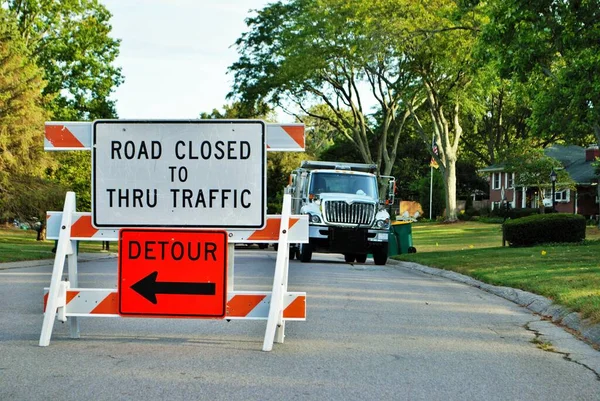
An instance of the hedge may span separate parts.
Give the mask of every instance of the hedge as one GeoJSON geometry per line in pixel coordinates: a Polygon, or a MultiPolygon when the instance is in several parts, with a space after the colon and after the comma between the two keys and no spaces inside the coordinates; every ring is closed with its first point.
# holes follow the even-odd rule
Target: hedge
{"type": "Polygon", "coordinates": [[[505,240],[512,246],[525,246],[546,243],[579,242],[585,240],[586,221],[583,216],[571,214],[540,214],[507,221],[503,224],[503,229],[505,240]]]}
{"type": "MultiPolygon", "coordinates": [[[[495,217],[500,217],[514,219],[521,218],[533,215],[540,214],[540,208],[509,208],[507,211],[504,207],[500,207],[490,212],[490,216],[495,217]]],[[[557,213],[550,207],[546,207],[544,211],[545,214],[553,213],[557,213]]]]}

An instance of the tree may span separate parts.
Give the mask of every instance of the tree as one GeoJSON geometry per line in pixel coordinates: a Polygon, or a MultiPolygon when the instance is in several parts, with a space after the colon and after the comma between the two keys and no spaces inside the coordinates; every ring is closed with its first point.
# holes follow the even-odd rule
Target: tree
{"type": "Polygon", "coordinates": [[[247,20],[249,30],[235,42],[241,57],[229,69],[234,76],[233,89],[229,96],[251,105],[261,101],[282,107],[297,116],[302,115],[325,121],[356,148],[364,163],[376,163],[382,174],[389,175],[396,159],[398,141],[409,116],[408,106],[416,109],[421,105],[415,92],[414,78],[404,66],[407,59],[392,46],[399,38],[389,34],[389,28],[381,17],[381,7],[389,1],[349,2],[342,0],[293,0],[286,3],[280,1],[269,5],[247,20]],[[370,111],[373,104],[381,114],[378,121],[370,111]],[[326,105],[327,109],[313,107],[320,104],[326,105]]]}
{"type": "Polygon", "coordinates": [[[46,212],[49,210],[62,210],[62,206],[65,198],[66,190],[61,186],[42,178],[33,176],[21,175],[16,175],[11,177],[11,190],[5,194],[2,204],[3,213],[11,218],[16,218],[22,222],[26,222],[38,232],[37,240],[44,240],[46,229],[46,212]]]}
{"type": "MultiPolygon", "coordinates": [[[[109,22],[111,15],[105,7],[96,0],[64,0],[56,1],[34,0],[8,0],[0,1],[0,5],[16,22],[18,31],[27,48],[31,50],[30,55],[42,70],[47,84],[43,89],[44,99],[43,106],[50,112],[46,119],[52,119],[60,121],[82,121],[103,118],[116,118],[115,101],[110,97],[115,88],[123,82],[121,70],[113,65],[119,51],[120,40],[109,37],[112,28],[109,22]]],[[[47,174],[51,180],[77,193],[79,210],[90,210],[90,197],[91,155],[71,152],[58,152],[50,156],[55,162],[58,169],[50,169],[47,174]]],[[[42,139],[35,145],[43,143],[42,139]]]]}
{"type": "MultiPolygon", "coordinates": [[[[68,190],[76,193],[76,205],[78,211],[91,211],[91,152],[81,151],[70,151],[62,153],[56,158],[60,161],[46,171],[48,179],[60,186],[68,188],[68,190]]],[[[62,206],[58,209],[62,210],[62,206]]]]}
{"type": "Polygon", "coordinates": [[[429,144],[433,140],[437,145],[438,153],[432,153],[444,177],[446,216],[447,221],[457,221],[456,202],[456,167],[463,130],[462,121],[469,115],[481,116],[483,112],[481,105],[476,99],[486,88],[488,82],[480,72],[473,60],[473,49],[482,22],[480,11],[476,6],[463,11],[460,1],[442,0],[433,2],[413,2],[411,10],[411,39],[407,44],[403,44],[406,56],[411,60],[410,66],[418,76],[425,98],[430,121],[433,132],[426,130],[420,115],[411,108],[411,114],[425,143],[429,144]]]}
{"type": "Polygon", "coordinates": [[[532,97],[532,116],[529,123],[536,136],[546,138],[556,135],[567,135],[570,143],[589,142],[592,132],[600,145],[600,8],[597,1],[562,1],[545,0],[533,2],[525,2],[518,0],[492,0],[487,8],[490,20],[482,34],[481,52],[483,56],[496,62],[503,77],[514,78],[532,84],[536,94],[532,97]]]}
{"type": "Polygon", "coordinates": [[[42,78],[42,72],[33,62],[12,18],[6,11],[0,8],[0,219],[16,218],[33,226],[38,225],[38,240],[44,239],[45,218],[46,210],[57,207],[64,198],[65,190],[44,178],[45,170],[53,165],[52,161],[43,150],[43,142],[44,122],[48,114],[42,107],[42,90],[45,83],[42,78]]]}
{"type": "Polygon", "coordinates": [[[36,64],[44,70],[44,79],[48,82],[43,91],[48,100],[46,107],[52,114],[53,119],[67,121],[91,120],[99,118],[112,118],[116,116],[115,101],[109,98],[112,92],[123,80],[120,69],[112,65],[118,55],[120,41],[109,37],[111,29],[109,22],[111,14],[98,0],[68,0],[54,1],[32,0],[7,0],[0,3],[16,21],[19,31],[27,47],[35,57],[36,64]]]}
{"type": "Polygon", "coordinates": [[[41,94],[44,84],[42,77],[42,72],[31,60],[28,52],[16,29],[14,22],[4,9],[0,9],[0,209],[6,219],[8,212],[16,210],[10,201],[20,189],[16,185],[16,181],[24,177],[41,177],[52,161],[43,153],[43,132],[46,113],[41,105],[43,98],[41,94]]]}
{"type": "Polygon", "coordinates": [[[494,68],[488,66],[489,81],[486,86],[487,90],[483,92],[478,100],[483,107],[483,114],[465,116],[465,132],[460,149],[473,159],[473,163],[480,167],[496,164],[506,152],[513,148],[516,144],[528,142],[531,147],[544,147],[552,143],[551,139],[539,139],[532,136],[527,121],[531,114],[531,101],[526,89],[526,85],[513,80],[501,79],[494,68]]]}

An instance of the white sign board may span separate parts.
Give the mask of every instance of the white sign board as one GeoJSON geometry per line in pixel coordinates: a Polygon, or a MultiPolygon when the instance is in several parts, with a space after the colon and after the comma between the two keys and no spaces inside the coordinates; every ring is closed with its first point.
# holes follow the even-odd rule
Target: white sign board
{"type": "Polygon", "coordinates": [[[93,123],[92,190],[92,224],[96,227],[161,227],[264,228],[266,211],[265,167],[266,163],[265,124],[258,120],[202,120],[162,121],[98,120],[93,123]]]}

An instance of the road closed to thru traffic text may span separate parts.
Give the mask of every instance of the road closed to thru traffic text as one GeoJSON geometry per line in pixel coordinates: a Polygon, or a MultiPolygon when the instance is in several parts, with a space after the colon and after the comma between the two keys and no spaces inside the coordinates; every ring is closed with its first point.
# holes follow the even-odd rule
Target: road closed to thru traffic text
{"type": "Polygon", "coordinates": [[[119,314],[123,316],[222,318],[226,315],[227,291],[227,231],[193,230],[121,229],[119,235],[120,239],[118,293],[119,291],[119,314]]]}
{"type": "Polygon", "coordinates": [[[178,227],[227,228],[264,228],[266,207],[265,192],[265,124],[260,120],[178,121],[147,121],[97,120],[93,126],[92,224],[97,227],[178,227]]]}

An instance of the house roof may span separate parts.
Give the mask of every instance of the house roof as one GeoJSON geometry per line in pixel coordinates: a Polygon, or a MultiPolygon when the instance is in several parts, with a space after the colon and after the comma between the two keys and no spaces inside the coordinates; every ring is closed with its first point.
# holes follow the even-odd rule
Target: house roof
{"type": "Polygon", "coordinates": [[[478,170],[480,172],[488,173],[491,172],[495,172],[504,171],[504,164],[494,164],[489,166],[478,170]]]}
{"type": "MultiPolygon", "coordinates": [[[[573,145],[566,146],[562,145],[552,145],[544,149],[544,153],[548,156],[560,161],[573,180],[578,184],[591,184],[597,182],[598,178],[590,161],[586,161],[586,149],[582,147],[573,145]]],[[[479,170],[481,172],[488,173],[504,171],[504,164],[498,163],[479,170]]]]}
{"type": "Polygon", "coordinates": [[[590,184],[594,182],[597,182],[598,178],[595,173],[594,168],[591,161],[586,161],[585,148],[573,145],[569,146],[553,145],[545,149],[544,152],[547,156],[557,159],[562,163],[566,170],[574,181],[579,184],[590,184]]]}

